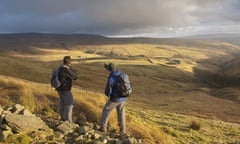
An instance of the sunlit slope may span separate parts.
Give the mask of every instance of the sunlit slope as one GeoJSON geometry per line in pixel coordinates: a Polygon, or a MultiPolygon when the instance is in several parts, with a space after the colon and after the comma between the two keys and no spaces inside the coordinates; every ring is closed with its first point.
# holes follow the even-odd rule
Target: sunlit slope
{"type": "Polygon", "coordinates": [[[235,143],[239,141],[240,137],[240,129],[239,124],[229,123],[225,123],[227,122],[205,119],[199,118],[191,116],[187,116],[173,113],[168,113],[159,111],[142,109],[143,108],[130,107],[131,114],[135,115],[139,119],[142,121],[143,125],[152,125],[163,131],[170,136],[174,144],[187,144],[192,143],[201,144],[205,143],[208,144],[217,143],[215,144],[235,143]],[[200,130],[194,130],[193,126],[196,126],[200,130]]]}
{"type": "MultiPolygon", "coordinates": [[[[51,88],[48,84],[43,84],[29,81],[11,77],[0,75],[0,85],[1,95],[0,104],[5,107],[12,105],[16,103],[20,103],[38,115],[41,115],[41,117],[46,118],[60,119],[58,112],[59,110],[58,106],[59,100],[56,91],[51,88]]],[[[73,91],[75,102],[73,118],[75,122],[80,119],[91,122],[95,122],[99,124],[100,120],[101,114],[102,109],[106,101],[106,97],[102,94],[92,92],[84,90],[79,87],[74,87],[73,91]]],[[[167,144],[172,143],[171,137],[166,134],[157,128],[153,128],[153,125],[142,125],[141,121],[134,116],[136,115],[131,115],[131,110],[127,109],[128,131],[129,134],[137,137],[143,139],[146,143],[153,144],[156,142],[167,144]],[[153,133],[152,129],[156,129],[153,133]],[[138,128],[135,128],[137,124],[138,128]]],[[[115,129],[119,128],[118,127],[116,121],[116,115],[115,113],[110,119],[111,126],[115,129]]]]}
{"type": "MultiPolygon", "coordinates": [[[[222,98],[228,98],[235,100],[239,95],[239,91],[233,88],[223,89],[219,89],[211,88],[207,85],[201,82],[193,73],[184,71],[174,67],[152,64],[145,65],[141,64],[135,65],[129,61],[120,59],[109,59],[105,57],[104,62],[111,62],[115,60],[122,62],[118,66],[120,70],[128,73],[134,89],[132,97],[129,102],[135,105],[140,105],[148,109],[160,110],[180,113],[185,114],[224,120],[226,121],[239,122],[239,104],[222,98]]],[[[53,61],[43,62],[25,58],[20,58],[9,56],[2,56],[0,65],[2,69],[0,71],[2,74],[32,81],[49,84],[51,73],[53,68],[57,68],[61,62],[59,61],[53,61]]],[[[73,82],[74,84],[82,89],[103,93],[108,73],[103,67],[103,62],[98,62],[96,63],[86,60],[75,62],[73,66],[78,70],[79,80],[73,82]]]]}
{"type": "MultiPolygon", "coordinates": [[[[205,119],[166,112],[162,112],[154,110],[148,110],[132,103],[127,103],[127,121],[128,133],[139,138],[143,138],[146,143],[152,144],[159,143],[168,144],[193,143],[233,143],[239,140],[240,132],[240,124],[228,123],[220,121],[205,119]],[[200,126],[200,130],[195,130],[189,127],[194,122],[198,123],[200,126]]],[[[20,103],[37,114],[47,118],[59,118],[57,112],[59,99],[55,91],[47,84],[38,83],[6,76],[0,75],[0,84],[1,94],[0,104],[4,106],[10,105],[16,103],[20,103]]],[[[93,122],[99,122],[102,108],[106,100],[105,95],[84,90],[78,87],[74,87],[73,92],[75,100],[74,115],[74,120],[81,118],[93,122]]],[[[115,128],[117,128],[115,117],[111,116],[111,125],[115,128]]]]}
{"type": "Polygon", "coordinates": [[[141,44],[123,44],[121,45],[82,45],[77,48],[73,47],[67,50],[66,49],[52,48],[46,49],[35,47],[29,48],[33,51],[34,49],[35,53],[34,54],[30,53],[25,53],[13,51],[9,51],[8,53],[13,56],[18,57],[30,59],[36,61],[41,61],[45,62],[50,61],[56,61],[60,59],[65,55],[71,55],[76,62],[80,62],[82,61],[90,63],[101,62],[114,61],[120,64],[145,65],[163,65],[168,66],[175,67],[188,72],[193,72],[193,68],[199,65],[198,61],[206,60],[212,57],[219,56],[223,56],[228,54],[224,51],[220,51],[216,52],[216,49],[201,49],[188,47],[165,45],[141,44]]]}
{"type": "MultiPolygon", "coordinates": [[[[102,92],[104,88],[107,74],[103,67],[103,63],[112,62],[119,64],[119,69],[128,73],[131,77],[134,87],[134,94],[141,95],[135,101],[143,103],[152,103],[154,108],[163,101],[163,103],[167,101],[169,97],[174,99],[170,102],[179,101],[175,96],[181,96],[188,95],[188,92],[202,92],[207,95],[230,99],[235,101],[239,101],[239,93],[235,88],[231,88],[231,84],[238,82],[237,54],[239,47],[226,43],[210,41],[193,41],[174,39],[155,39],[150,43],[140,43],[138,39],[128,39],[124,41],[121,39],[112,39],[96,40],[101,44],[96,44],[95,38],[87,37],[88,41],[84,38],[74,37],[49,36],[43,35],[40,38],[37,34],[28,39],[28,34],[23,37],[18,37],[18,42],[21,45],[16,45],[15,50],[11,47],[5,51],[1,58],[2,62],[0,71],[3,74],[40,82],[49,83],[49,79],[52,69],[58,67],[61,63],[62,56],[71,55],[74,61],[74,67],[78,68],[79,80],[74,83],[85,89],[95,91],[102,92]],[[228,86],[227,92],[223,89],[218,89],[228,86]],[[83,38],[87,41],[83,45],[83,38]],[[152,102],[150,102],[148,97],[151,97],[152,102]]],[[[167,105],[167,110],[174,110],[175,112],[190,113],[182,108],[176,109],[167,105]]],[[[214,113],[218,115],[217,119],[222,117],[219,110],[211,109],[209,113],[214,113]]],[[[189,112],[194,110],[198,106],[193,105],[189,112]]],[[[186,100],[179,104],[187,104],[190,102],[186,100]]],[[[199,113],[204,115],[207,113],[201,110],[199,113]]],[[[194,96],[189,98],[194,101],[194,96]]],[[[210,107],[202,107],[207,109],[210,107]]],[[[4,44],[1,48],[4,49],[4,44]]]]}

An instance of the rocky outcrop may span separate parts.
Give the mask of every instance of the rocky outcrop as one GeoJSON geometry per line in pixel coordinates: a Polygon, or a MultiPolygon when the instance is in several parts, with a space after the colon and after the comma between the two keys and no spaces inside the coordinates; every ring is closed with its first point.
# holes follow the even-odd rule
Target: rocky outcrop
{"type": "MultiPolygon", "coordinates": [[[[38,135],[40,135],[45,138],[48,136],[53,135],[54,133],[53,129],[49,128],[49,127],[41,118],[36,116],[22,106],[23,105],[17,104],[12,107],[6,108],[5,109],[5,110],[0,106],[0,133],[0,140],[1,142],[12,143],[22,143],[20,142],[16,142],[12,139],[21,139],[20,135],[22,136],[26,136],[30,135],[34,133],[38,135]],[[11,142],[8,142],[9,139],[11,139],[11,142]]],[[[32,140],[38,136],[34,136],[32,140]]]]}
{"type": "Polygon", "coordinates": [[[143,143],[142,140],[137,139],[133,137],[127,135],[120,137],[118,134],[109,132],[110,133],[105,133],[98,131],[98,125],[87,122],[82,122],[77,124],[75,123],[70,123],[67,121],[61,121],[51,118],[46,119],[38,117],[30,112],[29,110],[25,109],[22,105],[16,104],[15,106],[4,109],[0,106],[0,141],[7,143],[27,143],[37,144],[42,143],[57,143],[62,144],[69,143],[104,144],[138,144],[143,143]]]}
{"type": "Polygon", "coordinates": [[[41,131],[51,132],[52,130],[38,117],[34,116],[28,116],[16,114],[8,113],[10,114],[6,114],[5,119],[9,127],[11,127],[14,132],[22,132],[26,133],[38,130],[41,131]]]}

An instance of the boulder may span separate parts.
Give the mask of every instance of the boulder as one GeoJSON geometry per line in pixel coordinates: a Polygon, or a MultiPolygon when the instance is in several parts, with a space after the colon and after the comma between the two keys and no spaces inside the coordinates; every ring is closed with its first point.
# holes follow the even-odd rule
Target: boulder
{"type": "Polygon", "coordinates": [[[28,116],[16,114],[14,114],[8,113],[10,114],[6,114],[5,119],[10,128],[14,130],[16,132],[29,132],[41,130],[40,131],[52,132],[52,129],[51,129],[46,125],[44,121],[42,121],[39,117],[33,116],[28,116]]]}
{"type": "Polygon", "coordinates": [[[77,137],[76,136],[75,141],[79,141],[84,140],[84,139],[83,135],[81,135],[77,137]]]}
{"type": "Polygon", "coordinates": [[[6,124],[1,124],[0,127],[1,130],[7,130],[11,128],[6,124]]]}
{"type": "Polygon", "coordinates": [[[0,104],[0,114],[2,114],[3,110],[2,106],[0,104]]]}
{"type": "Polygon", "coordinates": [[[138,143],[136,139],[137,138],[132,137],[128,137],[127,140],[126,138],[124,143],[129,144],[137,144],[138,143]]]}
{"type": "Polygon", "coordinates": [[[117,140],[114,141],[114,144],[123,144],[122,141],[117,139],[117,140]]]}
{"type": "Polygon", "coordinates": [[[8,127],[4,130],[0,130],[0,141],[4,141],[9,135],[13,134],[11,128],[8,127]]]}
{"type": "Polygon", "coordinates": [[[12,110],[13,113],[18,114],[24,110],[24,106],[23,106],[19,104],[15,104],[12,110]]]}
{"type": "Polygon", "coordinates": [[[69,121],[66,121],[64,122],[58,126],[57,125],[57,130],[61,132],[65,135],[74,131],[78,126],[77,124],[68,122],[69,121]]]}
{"type": "Polygon", "coordinates": [[[81,126],[78,130],[80,134],[84,134],[88,132],[90,128],[89,127],[85,125],[86,126],[81,126]]]}
{"type": "Polygon", "coordinates": [[[21,111],[20,114],[22,114],[26,116],[34,116],[34,114],[32,114],[29,110],[25,109],[21,111]]]}
{"type": "Polygon", "coordinates": [[[99,141],[95,141],[94,144],[104,144],[102,141],[98,140],[99,141]]]}
{"type": "Polygon", "coordinates": [[[54,134],[55,138],[59,139],[63,139],[64,138],[64,134],[58,131],[54,132],[54,134]]]}

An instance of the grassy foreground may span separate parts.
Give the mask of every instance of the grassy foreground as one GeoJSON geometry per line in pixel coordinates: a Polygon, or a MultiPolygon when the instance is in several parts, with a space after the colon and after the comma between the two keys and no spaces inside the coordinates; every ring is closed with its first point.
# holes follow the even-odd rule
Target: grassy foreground
{"type": "MultiPolygon", "coordinates": [[[[233,143],[240,140],[240,124],[229,123],[221,121],[211,120],[177,114],[152,110],[146,110],[141,108],[136,105],[128,104],[127,107],[127,125],[129,134],[139,138],[144,138],[144,141],[149,144],[154,144],[159,143],[164,144],[198,143],[233,143]],[[197,130],[190,125],[194,123],[199,126],[197,130]]],[[[1,75],[0,78],[0,83],[1,95],[0,104],[5,106],[17,103],[23,104],[23,105],[36,113],[42,113],[42,110],[48,109],[47,114],[50,117],[58,117],[57,110],[58,112],[58,97],[55,91],[48,85],[5,76],[1,75]]],[[[81,117],[85,117],[88,121],[95,122],[99,122],[102,108],[106,100],[105,96],[101,94],[84,90],[80,88],[75,87],[73,91],[75,99],[74,118],[75,120],[81,117]]],[[[116,114],[113,114],[110,121],[112,127],[117,128],[116,118],[116,114]]]]}

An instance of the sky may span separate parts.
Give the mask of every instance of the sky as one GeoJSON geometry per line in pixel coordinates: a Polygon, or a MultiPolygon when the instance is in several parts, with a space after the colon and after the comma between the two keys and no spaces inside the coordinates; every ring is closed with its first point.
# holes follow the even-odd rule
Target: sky
{"type": "Polygon", "coordinates": [[[98,34],[106,36],[119,37],[131,37],[135,36],[152,37],[177,37],[204,34],[227,33],[240,33],[240,0],[0,0],[0,33],[26,33],[30,32],[45,33],[74,34],[82,33],[89,34],[98,34]]]}

